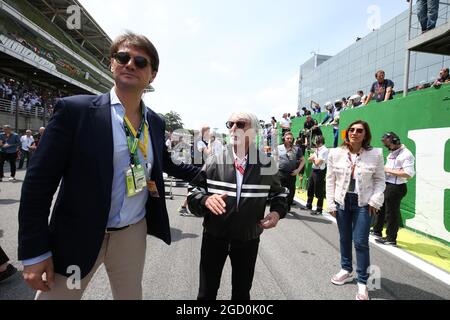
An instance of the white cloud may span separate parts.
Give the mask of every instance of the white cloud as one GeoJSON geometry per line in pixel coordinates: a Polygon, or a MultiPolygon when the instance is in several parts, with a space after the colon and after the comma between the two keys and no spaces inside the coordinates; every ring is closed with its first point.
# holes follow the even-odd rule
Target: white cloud
{"type": "Polygon", "coordinates": [[[197,17],[190,17],[186,19],[185,20],[186,31],[191,34],[194,34],[198,32],[200,28],[201,24],[199,18],[197,17]]]}
{"type": "Polygon", "coordinates": [[[274,116],[278,119],[281,118],[282,114],[286,112],[293,114],[295,114],[297,110],[298,100],[298,75],[294,74],[283,83],[280,86],[275,84],[250,94],[245,97],[237,97],[234,104],[240,108],[244,108],[252,110],[261,120],[269,121],[272,116],[274,116]]]}
{"type": "Polygon", "coordinates": [[[238,77],[238,72],[233,69],[233,68],[222,63],[217,61],[211,61],[209,64],[210,70],[226,78],[235,79],[238,77]]]}

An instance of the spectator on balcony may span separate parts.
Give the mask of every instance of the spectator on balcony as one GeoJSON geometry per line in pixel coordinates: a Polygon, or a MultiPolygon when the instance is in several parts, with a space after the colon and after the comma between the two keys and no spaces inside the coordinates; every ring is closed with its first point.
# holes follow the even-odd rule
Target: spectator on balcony
{"type": "Polygon", "coordinates": [[[347,108],[356,108],[361,106],[362,105],[361,98],[357,93],[356,95],[354,95],[349,98],[347,108]]]}
{"type": "Polygon", "coordinates": [[[433,84],[433,87],[438,88],[444,83],[450,83],[450,81],[449,68],[443,68],[440,70],[439,77],[433,84]]]}
{"type": "MultiPolygon", "coordinates": [[[[322,136],[323,134],[320,128],[317,120],[313,119],[311,115],[308,115],[304,124],[304,128],[303,129],[304,135],[306,138],[305,145],[311,147],[314,143],[315,145],[315,140],[317,136],[322,136]]],[[[303,150],[303,153],[305,153],[305,150],[303,150]]]]}
{"type": "Polygon", "coordinates": [[[305,107],[302,108],[303,114],[303,116],[306,116],[311,115],[311,111],[310,111],[305,107]]]}
{"type": "Polygon", "coordinates": [[[364,105],[368,105],[368,104],[375,95],[376,102],[381,102],[393,99],[394,92],[393,87],[394,89],[394,82],[388,79],[385,79],[385,73],[382,69],[376,72],[375,77],[377,81],[374,82],[372,86],[369,94],[364,104],[364,105]]]}
{"type": "Polygon", "coordinates": [[[422,33],[435,28],[437,23],[439,7],[439,0],[417,0],[417,13],[418,19],[421,25],[422,33]]]}
{"type": "Polygon", "coordinates": [[[360,96],[361,98],[361,102],[364,103],[367,98],[367,96],[365,95],[363,90],[358,90],[356,94],[360,96]]]}
{"type": "Polygon", "coordinates": [[[314,105],[313,109],[313,113],[316,114],[322,113],[321,112],[321,108],[319,104],[315,104],[317,105],[314,105]]]}
{"type": "Polygon", "coordinates": [[[334,140],[333,147],[336,148],[338,143],[339,123],[340,112],[342,111],[342,101],[340,100],[336,100],[334,104],[334,105],[330,102],[326,102],[325,106],[328,112],[327,116],[324,119],[321,124],[322,125],[331,125],[333,126],[333,130],[334,140]]]}

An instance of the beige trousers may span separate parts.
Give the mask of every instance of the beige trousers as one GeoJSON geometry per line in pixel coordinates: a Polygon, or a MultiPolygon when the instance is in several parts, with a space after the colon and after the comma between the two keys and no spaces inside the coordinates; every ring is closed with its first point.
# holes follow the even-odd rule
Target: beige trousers
{"type": "Polygon", "coordinates": [[[38,291],[35,298],[37,300],[80,300],[91,279],[102,263],[104,264],[109,278],[113,296],[115,300],[142,300],[142,279],[145,260],[147,228],[145,217],[138,223],[123,230],[106,233],[96,262],[89,274],[82,279],[80,289],[69,289],[67,282],[68,278],[59,274],[55,274],[55,285],[50,291],[46,292],[38,291]]]}

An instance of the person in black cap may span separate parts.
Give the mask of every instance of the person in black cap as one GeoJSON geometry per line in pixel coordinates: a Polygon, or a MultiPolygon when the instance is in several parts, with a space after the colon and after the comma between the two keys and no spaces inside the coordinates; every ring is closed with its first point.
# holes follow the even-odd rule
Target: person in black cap
{"type": "Polygon", "coordinates": [[[385,147],[390,150],[387,159],[385,167],[386,179],[386,188],[384,194],[384,204],[380,211],[380,214],[376,217],[376,221],[372,233],[376,237],[375,241],[381,244],[395,246],[401,217],[400,208],[401,201],[407,193],[407,181],[415,175],[414,165],[415,159],[412,153],[402,144],[398,135],[392,131],[384,134],[381,140],[385,147]],[[385,220],[387,228],[386,232],[387,236],[382,239],[382,232],[385,220]]]}

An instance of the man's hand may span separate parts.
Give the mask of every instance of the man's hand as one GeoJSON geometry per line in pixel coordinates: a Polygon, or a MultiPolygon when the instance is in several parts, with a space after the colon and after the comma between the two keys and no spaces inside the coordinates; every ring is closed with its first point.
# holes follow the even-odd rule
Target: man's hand
{"type": "Polygon", "coordinates": [[[24,267],[23,272],[23,277],[25,281],[32,288],[36,290],[40,290],[44,292],[50,291],[54,284],[54,271],[53,260],[50,256],[49,258],[39,263],[32,265],[24,267]]]}
{"type": "Polygon", "coordinates": [[[8,148],[10,145],[7,143],[6,142],[3,146],[3,148],[8,148]]]}
{"type": "Polygon", "coordinates": [[[217,215],[221,215],[225,213],[226,212],[225,208],[226,204],[224,200],[227,198],[227,194],[222,195],[214,194],[212,196],[208,197],[205,203],[205,207],[210,210],[213,214],[217,215]]]}
{"type": "Polygon", "coordinates": [[[335,219],[337,215],[337,211],[331,211],[330,213],[331,217],[332,215],[335,219]]]}
{"type": "Polygon", "coordinates": [[[264,229],[267,229],[274,228],[277,224],[280,219],[280,215],[277,212],[273,211],[274,212],[270,212],[264,219],[260,221],[259,226],[264,229]]]}

